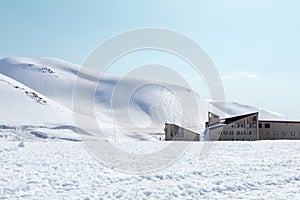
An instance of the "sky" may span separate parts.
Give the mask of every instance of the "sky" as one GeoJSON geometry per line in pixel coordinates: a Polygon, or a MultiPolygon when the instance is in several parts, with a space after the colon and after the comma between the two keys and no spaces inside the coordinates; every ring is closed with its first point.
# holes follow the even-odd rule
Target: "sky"
{"type": "MultiPolygon", "coordinates": [[[[111,0],[107,1],[91,0],[82,1],[70,0],[47,0],[43,1],[33,0],[2,0],[0,8],[0,57],[14,56],[29,57],[57,57],[78,64],[82,64],[92,50],[106,40],[120,33],[134,29],[148,27],[154,27],[172,30],[183,34],[197,42],[206,52],[213,61],[223,81],[227,100],[251,105],[281,113],[288,119],[300,119],[300,112],[298,108],[300,96],[298,91],[300,68],[300,0],[266,0],[262,1],[254,0],[212,0],[208,1],[198,0],[167,0],[161,1],[157,0],[145,1],[136,0],[122,1],[111,0]]],[[[203,81],[194,73],[190,70],[185,71],[186,65],[173,56],[151,52],[141,54],[137,53],[117,62],[112,73],[117,73],[121,65],[134,65],[160,61],[163,55],[167,65],[172,65],[179,71],[184,71],[183,76],[188,79],[198,92],[205,98],[210,98],[202,89],[203,81]]]]}

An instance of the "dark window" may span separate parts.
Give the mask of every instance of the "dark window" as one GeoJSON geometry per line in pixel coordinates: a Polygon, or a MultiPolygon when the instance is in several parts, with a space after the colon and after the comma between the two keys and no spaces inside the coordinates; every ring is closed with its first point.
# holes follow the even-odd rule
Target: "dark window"
{"type": "Polygon", "coordinates": [[[266,123],[265,126],[265,128],[270,128],[270,124],[268,123],[266,123]]]}
{"type": "Polygon", "coordinates": [[[178,136],[184,137],[183,136],[183,130],[184,129],[180,128],[178,130],[178,136]]]}
{"type": "Polygon", "coordinates": [[[241,123],[241,127],[244,127],[243,123],[242,125],[241,123]]]}
{"type": "Polygon", "coordinates": [[[252,132],[250,131],[248,131],[248,135],[252,135],[252,132]]]}
{"type": "Polygon", "coordinates": [[[238,130],[236,135],[240,135],[240,130],[239,132],[238,130]]]}
{"type": "Polygon", "coordinates": [[[287,135],[287,132],[282,132],[282,135],[287,135]]]}
{"type": "Polygon", "coordinates": [[[259,128],[262,128],[262,123],[259,123],[259,128]]]}
{"type": "Polygon", "coordinates": [[[229,134],[232,135],[235,133],[232,131],[231,130],[229,134]]]}
{"type": "Polygon", "coordinates": [[[295,136],[295,132],[291,132],[291,135],[294,136],[295,136]]]}
{"type": "Polygon", "coordinates": [[[178,127],[174,127],[174,133],[175,137],[178,137],[178,127]]]}

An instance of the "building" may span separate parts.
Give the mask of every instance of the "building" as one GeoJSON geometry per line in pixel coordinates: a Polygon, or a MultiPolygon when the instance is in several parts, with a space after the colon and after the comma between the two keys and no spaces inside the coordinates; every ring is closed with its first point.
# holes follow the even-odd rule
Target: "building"
{"type": "Polygon", "coordinates": [[[220,117],[210,112],[208,114],[208,121],[206,124],[206,128],[210,127],[206,133],[207,134],[209,134],[209,139],[211,140],[234,141],[234,140],[243,141],[252,141],[257,140],[259,139],[258,132],[258,112],[228,118],[222,119],[218,118],[220,117]],[[224,126],[215,126],[219,124],[221,124],[224,126]]]}
{"type": "MultiPolygon", "coordinates": [[[[209,138],[209,140],[230,141],[244,141],[267,140],[285,139],[294,140],[300,140],[300,121],[288,121],[258,120],[259,113],[257,112],[236,116],[222,119],[217,115],[210,112],[208,114],[208,122],[206,122],[206,129],[204,133],[204,137],[209,138]]],[[[198,141],[200,140],[200,134],[194,132],[181,127],[174,124],[169,124],[165,123],[165,140],[198,141]]]]}
{"type": "Polygon", "coordinates": [[[300,138],[300,122],[298,121],[274,121],[260,120],[259,123],[259,139],[262,140],[271,140],[282,139],[299,140],[300,138]]]}
{"type": "Polygon", "coordinates": [[[165,134],[165,140],[168,141],[200,141],[200,134],[194,132],[190,130],[188,130],[184,128],[174,124],[165,123],[165,130],[164,128],[165,134]]]}

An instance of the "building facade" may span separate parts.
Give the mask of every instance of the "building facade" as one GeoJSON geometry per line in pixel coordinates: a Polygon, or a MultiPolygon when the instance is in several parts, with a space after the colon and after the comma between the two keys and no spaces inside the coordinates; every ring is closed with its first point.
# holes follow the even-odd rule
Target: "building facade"
{"type": "Polygon", "coordinates": [[[300,122],[298,121],[274,121],[260,120],[259,123],[259,139],[264,140],[288,139],[293,140],[299,140],[300,138],[300,122]]]}
{"type": "Polygon", "coordinates": [[[218,119],[218,116],[212,113],[209,113],[208,119],[209,119],[207,123],[206,124],[206,128],[209,128],[206,134],[209,134],[209,139],[211,140],[230,141],[252,141],[257,140],[259,139],[258,132],[258,112],[254,113],[252,113],[244,115],[222,119],[218,119]],[[219,124],[221,124],[224,126],[215,126],[219,124]]]}
{"type": "Polygon", "coordinates": [[[165,134],[165,140],[168,141],[200,141],[200,134],[194,132],[186,129],[177,125],[173,124],[171,124],[165,123],[165,130],[164,128],[165,134]]]}

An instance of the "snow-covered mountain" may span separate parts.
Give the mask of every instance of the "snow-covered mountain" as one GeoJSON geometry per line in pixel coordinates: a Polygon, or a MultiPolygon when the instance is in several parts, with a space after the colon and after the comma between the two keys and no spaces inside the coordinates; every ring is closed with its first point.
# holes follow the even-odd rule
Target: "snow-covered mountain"
{"type": "MultiPolygon", "coordinates": [[[[111,133],[115,127],[113,127],[114,121],[113,116],[118,118],[118,125],[125,127],[129,127],[133,124],[140,130],[154,123],[155,130],[149,130],[149,132],[155,131],[162,132],[165,121],[174,122],[178,124],[183,124],[187,127],[199,132],[204,129],[204,123],[207,119],[207,113],[208,109],[219,114],[223,111],[229,116],[243,114],[249,112],[257,111],[256,108],[236,103],[226,103],[224,109],[224,105],[216,103],[208,103],[193,92],[186,88],[179,86],[166,83],[157,83],[150,80],[127,78],[120,82],[120,77],[104,75],[99,82],[98,77],[98,73],[91,71],[86,71],[80,74],[80,78],[84,83],[81,89],[88,92],[93,92],[95,99],[95,111],[97,119],[104,130],[111,133]],[[185,103],[193,105],[187,101],[194,98],[199,106],[199,119],[195,118],[195,115],[191,114],[182,115],[182,99],[178,99],[177,96],[183,98],[185,103]],[[124,91],[134,91],[126,100],[125,95],[118,93],[118,91],[125,94],[124,91]],[[92,88],[96,85],[96,89],[92,88]]],[[[29,58],[9,57],[0,60],[0,85],[3,96],[1,99],[1,118],[3,124],[16,122],[23,123],[65,123],[74,125],[72,115],[70,110],[73,110],[73,91],[75,83],[78,77],[80,66],[55,58],[29,58]]],[[[260,110],[260,118],[276,119],[281,116],[271,112],[260,110]]],[[[81,106],[79,112],[85,114],[86,95],[79,95],[75,102],[80,102],[81,106]]],[[[185,113],[196,113],[194,107],[188,106],[184,106],[185,113]]],[[[122,132],[122,129],[116,131],[122,132]]]]}
{"type": "Polygon", "coordinates": [[[0,60],[0,73],[1,73],[23,84],[36,91],[61,104],[69,108],[73,107],[72,106],[72,101],[71,100],[74,82],[77,76],[77,72],[80,67],[74,64],[69,63],[62,60],[51,58],[38,58],[34,59],[14,57],[8,57],[0,60]]]}
{"type": "Polygon", "coordinates": [[[0,73],[0,89],[1,93],[0,114],[0,124],[10,125],[23,124],[32,124],[33,121],[36,124],[73,124],[72,116],[72,112],[68,109],[55,102],[47,97],[24,85],[0,73]]]}
{"type": "MultiPolygon", "coordinates": [[[[68,63],[62,60],[50,58],[34,58],[36,59],[8,57],[0,60],[0,73],[4,76],[9,77],[21,85],[25,85],[37,94],[40,94],[68,109],[73,111],[73,104],[74,100],[73,95],[74,86],[78,77],[84,83],[81,88],[83,94],[76,96],[76,103],[80,103],[80,108],[76,110],[82,114],[92,117],[93,113],[86,113],[86,104],[87,98],[85,94],[93,93],[95,100],[94,104],[96,117],[101,127],[106,132],[111,133],[115,131],[114,123],[118,122],[117,132],[124,132],[124,127],[132,132],[138,132],[145,128],[151,126],[152,130],[147,130],[152,133],[159,132],[163,132],[164,122],[169,121],[188,126],[196,131],[202,130],[204,121],[206,120],[207,106],[205,101],[200,99],[198,95],[186,88],[180,86],[164,83],[160,83],[149,80],[134,78],[127,78],[121,81],[119,77],[106,75],[101,77],[99,82],[97,72],[89,71],[81,72],[78,74],[80,67],[74,64],[68,63]],[[187,105],[192,105],[188,102],[195,98],[203,114],[198,120],[191,113],[195,112],[195,108],[187,105]],[[182,117],[182,106],[185,106],[184,112],[189,113],[182,117]],[[128,99],[124,99],[127,92],[131,92],[128,99]],[[185,99],[186,106],[182,104],[181,99],[185,99]],[[113,114],[118,120],[113,120],[113,114]],[[178,100],[178,95],[182,98],[178,100]]],[[[26,118],[25,110],[19,109],[17,115],[22,115],[26,118]]],[[[33,117],[31,123],[37,123],[33,117]]],[[[47,116],[43,119],[49,119],[52,115],[47,116]]],[[[0,99],[8,103],[7,99],[0,99]]],[[[4,117],[8,122],[10,118],[4,117]]],[[[5,105],[13,107],[13,103],[10,105],[5,105]]],[[[45,116],[47,111],[43,111],[45,116]]]]}

